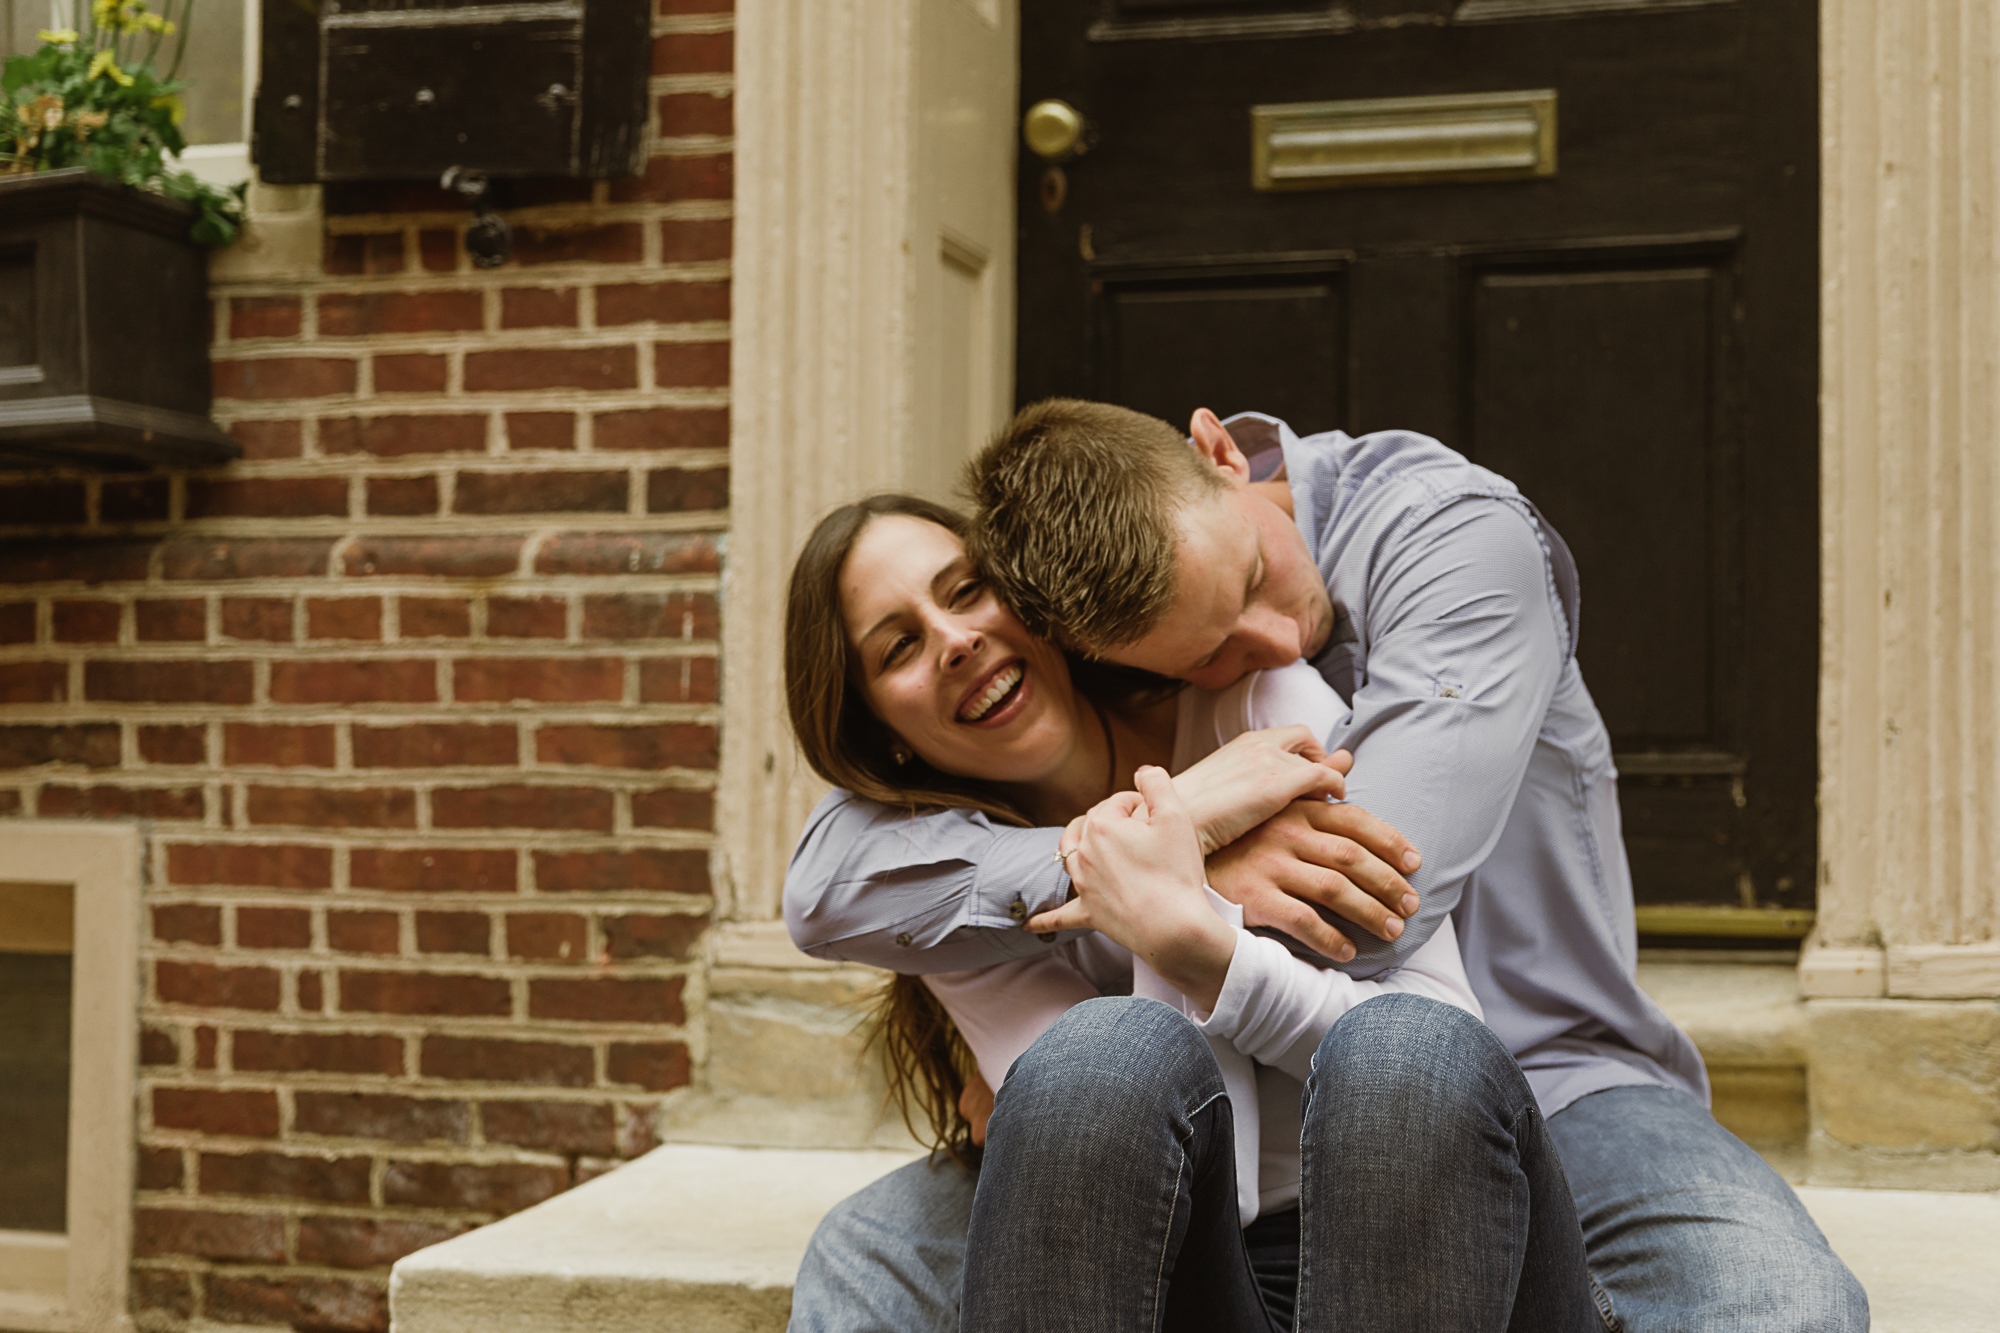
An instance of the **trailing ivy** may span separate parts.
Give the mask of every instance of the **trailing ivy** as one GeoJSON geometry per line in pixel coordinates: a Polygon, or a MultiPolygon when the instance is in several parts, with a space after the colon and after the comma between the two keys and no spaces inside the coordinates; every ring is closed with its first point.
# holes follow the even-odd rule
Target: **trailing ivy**
{"type": "Polygon", "coordinates": [[[37,51],[7,58],[0,79],[0,174],[18,174],[80,166],[122,182],[192,204],[200,211],[190,238],[203,245],[223,247],[235,240],[244,217],[244,185],[224,190],[175,167],[186,144],[181,130],[187,81],[177,77],[194,0],[181,0],[179,22],[149,9],[146,0],[92,0],[85,29],[41,30],[37,51]],[[155,62],[171,37],[173,60],[163,75],[155,62]]]}

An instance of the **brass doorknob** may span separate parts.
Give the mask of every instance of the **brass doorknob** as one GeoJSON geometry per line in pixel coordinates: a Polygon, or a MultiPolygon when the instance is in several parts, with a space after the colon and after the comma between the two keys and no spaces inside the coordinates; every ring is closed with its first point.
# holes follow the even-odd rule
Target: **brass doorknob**
{"type": "Polygon", "coordinates": [[[1045,99],[1032,105],[1024,116],[1022,130],[1025,143],[1036,155],[1050,162],[1059,162],[1082,152],[1085,125],[1084,118],[1074,107],[1059,99],[1045,99]]]}

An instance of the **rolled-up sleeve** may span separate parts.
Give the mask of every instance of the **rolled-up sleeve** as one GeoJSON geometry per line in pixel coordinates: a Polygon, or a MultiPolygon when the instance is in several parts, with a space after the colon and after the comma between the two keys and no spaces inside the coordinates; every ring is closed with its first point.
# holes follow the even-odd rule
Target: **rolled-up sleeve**
{"type": "Polygon", "coordinates": [[[1444,506],[1398,537],[1392,553],[1369,573],[1366,679],[1353,693],[1351,718],[1327,741],[1327,749],[1350,748],[1355,756],[1346,798],[1400,829],[1423,854],[1423,867],[1410,878],[1423,903],[1397,941],[1383,941],[1360,929],[1346,931],[1358,954],[1340,970],[1365,978],[1405,963],[1456,907],[1468,879],[1493,850],[1505,826],[1568,654],[1540,531],[1523,507],[1503,500],[1473,497],[1444,506]]]}
{"type": "Polygon", "coordinates": [[[1021,829],[999,824],[977,811],[947,810],[919,813],[885,806],[836,789],[812,813],[787,871],[783,913],[794,943],[806,953],[824,959],[862,963],[911,974],[960,971],[1038,954],[1078,931],[1045,940],[1020,928],[1022,920],[1067,901],[1070,883],[1054,857],[1061,829],[1021,829]]]}

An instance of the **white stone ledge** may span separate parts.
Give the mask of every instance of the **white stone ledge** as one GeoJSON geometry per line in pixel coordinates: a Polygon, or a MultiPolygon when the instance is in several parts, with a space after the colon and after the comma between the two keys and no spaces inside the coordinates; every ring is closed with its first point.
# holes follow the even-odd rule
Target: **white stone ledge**
{"type": "Polygon", "coordinates": [[[392,1271],[390,1294],[393,1333],[551,1333],[587,1328],[594,1333],[774,1333],[784,1326],[797,1267],[813,1229],[832,1204],[912,1158],[911,1152],[756,1149],[670,1144],[604,1177],[500,1222],[406,1257],[392,1271]]]}
{"type": "Polygon", "coordinates": [[[1802,1187],[1797,1192],[1834,1249],[1862,1282],[1870,1301],[1873,1333],[1991,1333],[1994,1310],[2000,1307],[2000,1264],[1994,1261],[2000,1246],[2000,1194],[1942,1194],[1923,1191],[1802,1187]]]}
{"type": "Polygon", "coordinates": [[[263,283],[289,283],[320,276],[322,257],[323,199],[321,186],[272,186],[253,180],[248,193],[245,224],[235,244],[209,253],[209,278],[218,295],[239,286],[263,283]]]}
{"type": "MultiPolygon", "coordinates": [[[[882,1151],[772,1150],[670,1145],[608,1175],[511,1218],[409,1256],[396,1265],[389,1288],[394,1333],[659,1333],[778,1333],[785,1327],[796,1269],[814,1225],[831,1205],[912,1156],[882,1151]]],[[[2000,1305],[2000,1266],[1990,1262],[2000,1229],[2000,1196],[1803,1187],[1800,1196],[1835,1248],[1869,1290],[1875,1333],[1970,1333],[1991,1328],[1991,1312],[2000,1305]]]]}
{"type": "Polygon", "coordinates": [[[1820,947],[1809,942],[1802,953],[1798,969],[1798,989],[1803,998],[1878,998],[1885,994],[1885,970],[1883,952],[1877,949],[1841,949],[1820,947]]]}
{"type": "Polygon", "coordinates": [[[1792,966],[1785,963],[1709,961],[1664,961],[1642,957],[1637,969],[1640,985],[1694,1041],[1710,1067],[1802,1067],[1806,1064],[1804,1014],[1792,966]]]}
{"type": "Polygon", "coordinates": [[[1800,994],[1808,998],[1851,999],[1890,998],[1927,999],[1975,999],[2000,997],[2000,941],[1974,944],[1891,945],[1885,949],[1807,947],[1801,957],[1798,974],[1800,994]]]}
{"type": "Polygon", "coordinates": [[[1887,951],[1887,993],[1890,997],[1936,999],[2000,997],[2000,943],[1958,945],[1891,946],[1887,951]]]}

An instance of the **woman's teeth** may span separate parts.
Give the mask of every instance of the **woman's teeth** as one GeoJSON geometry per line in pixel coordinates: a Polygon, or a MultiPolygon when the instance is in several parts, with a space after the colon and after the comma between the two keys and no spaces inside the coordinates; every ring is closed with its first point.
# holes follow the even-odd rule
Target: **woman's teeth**
{"type": "Polygon", "coordinates": [[[1018,665],[1010,665],[996,676],[985,691],[960,713],[961,720],[971,722],[980,720],[1002,699],[1006,697],[1022,680],[1022,668],[1018,665]]]}

